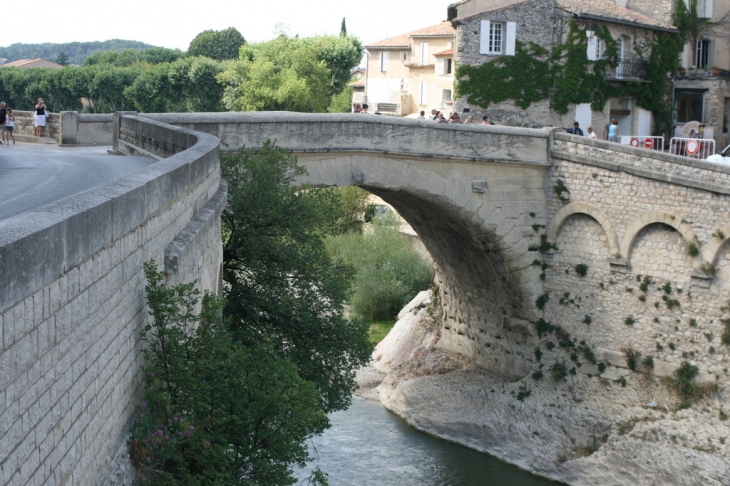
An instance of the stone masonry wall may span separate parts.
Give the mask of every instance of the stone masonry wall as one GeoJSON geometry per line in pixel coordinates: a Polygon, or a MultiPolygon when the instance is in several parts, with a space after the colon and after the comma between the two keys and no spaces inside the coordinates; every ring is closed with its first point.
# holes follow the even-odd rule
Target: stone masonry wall
{"type": "Polygon", "coordinates": [[[584,340],[596,349],[599,362],[609,365],[601,374],[594,365],[583,364],[578,371],[616,380],[629,374],[622,350],[630,348],[654,359],[654,373],[658,376],[669,376],[686,359],[701,369],[701,379],[727,384],[729,380],[730,354],[720,338],[725,329],[721,319],[729,317],[724,308],[730,298],[730,234],[717,235],[730,222],[730,184],[727,179],[730,168],[674,156],[651,160],[643,156],[650,151],[626,148],[604,142],[584,142],[558,133],[553,148],[554,166],[547,181],[549,191],[559,178],[571,192],[568,201],[554,194],[548,198],[548,231],[559,249],[554,253],[540,256],[551,267],[546,271],[545,292],[550,297],[544,313],[545,320],[562,326],[580,341],[584,340]],[[718,272],[713,276],[697,270],[704,262],[715,263],[718,272]],[[576,264],[588,264],[588,274],[581,278],[576,272],[576,264]],[[689,251],[691,242],[699,246],[700,253],[693,257],[689,251]],[[615,149],[609,166],[603,150],[615,149]],[[615,254],[617,247],[624,254],[615,254]]]}
{"type": "MultiPolygon", "coordinates": [[[[128,430],[140,388],[141,346],[138,333],[148,318],[145,303],[142,263],[154,258],[161,267],[170,243],[192,226],[200,230],[181,254],[194,260],[180,263],[176,274],[166,269],[169,283],[197,281],[201,288],[216,290],[220,260],[220,211],[225,201],[225,187],[221,187],[218,160],[218,140],[205,134],[196,134],[191,149],[122,179],[0,222],[0,337],[0,485],[77,485],[106,484],[107,464],[128,430]],[[196,217],[207,221],[194,224],[196,217]]],[[[186,130],[168,126],[169,135],[186,130]]]]}

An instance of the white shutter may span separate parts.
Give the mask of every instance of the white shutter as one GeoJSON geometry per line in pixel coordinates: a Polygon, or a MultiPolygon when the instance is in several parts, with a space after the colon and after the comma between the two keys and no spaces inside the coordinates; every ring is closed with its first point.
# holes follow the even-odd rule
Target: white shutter
{"type": "Polygon", "coordinates": [[[389,53],[386,51],[382,51],[381,54],[381,61],[380,70],[385,73],[388,69],[388,59],[389,53]]]}
{"type": "Polygon", "coordinates": [[[681,64],[682,68],[687,69],[688,69],[691,64],[690,59],[690,46],[687,42],[684,46],[681,56],[681,64]]]}
{"type": "Polygon", "coordinates": [[[439,58],[438,60],[437,58],[437,70],[436,74],[439,75],[443,75],[445,74],[445,70],[444,65],[445,67],[445,61],[443,58],[439,58]]]}
{"type": "Polygon", "coordinates": [[[420,65],[424,66],[429,65],[429,43],[425,42],[424,41],[421,45],[421,60],[420,65]]]}
{"type": "Polygon", "coordinates": [[[419,105],[427,105],[428,103],[428,83],[424,82],[421,82],[420,84],[419,105]]]}
{"type": "Polygon", "coordinates": [[[704,18],[712,19],[713,15],[713,0],[698,0],[698,16],[704,18]]]}
{"type": "Polygon", "coordinates": [[[516,31],[516,22],[506,22],[506,42],[505,55],[515,55],[516,31]]]}
{"type": "Polygon", "coordinates": [[[583,130],[584,134],[587,133],[586,130],[588,126],[592,125],[592,112],[590,103],[584,103],[576,105],[576,110],[575,119],[579,124],[580,128],[583,130]]]}
{"type": "Polygon", "coordinates": [[[594,35],[594,37],[588,38],[587,41],[587,52],[586,50],[588,60],[596,60],[596,47],[597,39],[594,35]]]}
{"type": "Polygon", "coordinates": [[[479,50],[480,54],[489,54],[490,25],[490,21],[486,20],[481,20],[480,43],[480,48],[479,50]]]}
{"type": "Polygon", "coordinates": [[[684,0],[685,7],[686,7],[688,11],[689,11],[691,7],[690,0],[684,0]]]}

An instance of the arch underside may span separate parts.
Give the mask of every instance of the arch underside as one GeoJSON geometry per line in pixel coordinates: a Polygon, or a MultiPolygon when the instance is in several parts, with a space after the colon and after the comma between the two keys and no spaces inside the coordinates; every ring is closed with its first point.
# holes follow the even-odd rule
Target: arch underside
{"type": "Polygon", "coordinates": [[[321,186],[356,185],[378,196],[393,207],[414,229],[433,259],[443,307],[440,338],[437,348],[504,376],[519,377],[528,372],[531,364],[533,328],[528,321],[535,321],[534,302],[539,281],[538,273],[530,264],[535,255],[527,250],[537,237],[530,224],[535,222],[528,214],[537,208],[525,201],[522,190],[475,193],[472,189],[471,173],[461,173],[457,165],[434,166],[432,170],[417,170],[406,160],[389,160],[388,164],[401,165],[399,176],[374,164],[352,163],[352,157],[344,157],[340,160],[315,161],[299,158],[309,171],[307,182],[321,186]],[[514,202],[493,201],[497,198],[514,197],[514,202]]]}

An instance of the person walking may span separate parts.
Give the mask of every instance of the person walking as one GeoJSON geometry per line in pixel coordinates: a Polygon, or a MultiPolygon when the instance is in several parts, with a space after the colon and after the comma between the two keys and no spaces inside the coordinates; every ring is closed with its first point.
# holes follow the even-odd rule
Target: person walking
{"type": "Polygon", "coordinates": [[[43,131],[43,129],[46,125],[46,119],[47,113],[46,106],[42,98],[38,98],[38,101],[35,107],[36,112],[35,115],[35,131],[34,135],[41,138],[43,131]]]}
{"type": "Polygon", "coordinates": [[[14,145],[16,141],[13,134],[15,117],[13,114],[11,109],[7,109],[5,120],[4,128],[5,128],[4,134],[5,145],[9,144],[9,137],[12,138],[14,145]]]}
{"type": "Polygon", "coordinates": [[[592,126],[588,126],[586,130],[587,130],[588,135],[587,135],[588,137],[593,139],[597,139],[597,136],[592,126]]]}

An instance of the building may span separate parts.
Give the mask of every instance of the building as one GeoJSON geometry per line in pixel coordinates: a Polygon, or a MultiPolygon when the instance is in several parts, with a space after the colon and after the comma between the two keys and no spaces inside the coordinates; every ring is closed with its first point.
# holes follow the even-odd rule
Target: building
{"type": "Polygon", "coordinates": [[[61,69],[65,67],[57,63],[40,58],[36,59],[23,59],[5,63],[0,66],[5,67],[32,68],[46,68],[61,69]]]}
{"type": "MultiPolygon", "coordinates": [[[[635,53],[654,32],[673,34],[678,31],[664,19],[653,18],[637,11],[618,6],[609,0],[528,0],[519,2],[476,0],[465,0],[448,6],[448,18],[457,30],[455,61],[457,65],[480,65],[502,56],[515,55],[516,42],[533,42],[550,50],[566,41],[572,22],[587,33],[587,56],[588,61],[600,59],[604,48],[602,39],[597,36],[590,36],[589,32],[598,27],[606,27],[618,44],[618,66],[605,74],[610,83],[647,82],[646,66],[635,53]]],[[[611,118],[618,119],[620,133],[626,135],[650,135],[653,128],[652,113],[638,106],[632,98],[611,98],[602,111],[592,111],[589,103],[571,105],[567,114],[561,114],[552,109],[552,100],[548,98],[531,104],[527,109],[520,108],[514,102],[506,101],[490,105],[488,109],[470,104],[464,96],[455,100],[455,109],[459,111],[469,110],[478,117],[488,112],[491,120],[504,125],[533,127],[552,126],[569,127],[577,120],[583,128],[593,124],[599,136],[611,118]]]]}
{"type": "Polygon", "coordinates": [[[444,22],[436,25],[398,36],[379,41],[365,46],[367,61],[364,102],[370,105],[370,111],[401,116],[437,108],[451,111],[453,100],[454,67],[453,54],[453,46],[455,31],[450,22],[444,22]]]}

